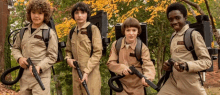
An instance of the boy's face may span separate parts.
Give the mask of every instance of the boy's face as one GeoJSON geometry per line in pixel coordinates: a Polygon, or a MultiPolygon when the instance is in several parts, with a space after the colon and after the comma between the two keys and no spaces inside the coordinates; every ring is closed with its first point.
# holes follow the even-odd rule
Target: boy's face
{"type": "Polygon", "coordinates": [[[79,10],[76,10],[74,13],[74,17],[76,22],[78,23],[76,24],[82,24],[86,22],[87,20],[87,12],[79,10]]]}
{"type": "Polygon", "coordinates": [[[170,23],[171,27],[173,27],[176,32],[177,30],[177,32],[181,30],[185,25],[186,23],[185,24],[186,20],[186,19],[183,15],[179,10],[174,10],[170,12],[169,11],[168,18],[168,19],[170,23]]]}
{"type": "Polygon", "coordinates": [[[134,27],[127,27],[126,29],[125,27],[125,32],[126,42],[129,44],[134,42],[138,34],[138,28],[134,27]]]}
{"type": "Polygon", "coordinates": [[[31,11],[31,16],[32,24],[37,25],[41,25],[43,23],[44,19],[44,13],[43,12],[31,11]]]}

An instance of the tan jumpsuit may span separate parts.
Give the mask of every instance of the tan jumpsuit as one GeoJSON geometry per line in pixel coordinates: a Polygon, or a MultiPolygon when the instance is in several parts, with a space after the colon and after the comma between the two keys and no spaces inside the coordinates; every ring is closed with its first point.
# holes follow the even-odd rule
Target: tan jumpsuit
{"type": "Polygon", "coordinates": [[[12,54],[17,61],[19,57],[31,58],[32,61],[34,65],[39,66],[41,67],[42,71],[42,72],[40,75],[42,81],[45,87],[45,90],[43,91],[40,86],[36,80],[34,76],[32,76],[29,70],[30,69],[25,69],[22,76],[20,80],[20,95],[32,95],[30,94],[37,95],[50,95],[50,90],[51,70],[51,66],[55,63],[57,59],[58,47],[58,41],[57,36],[54,30],[50,29],[50,35],[48,44],[48,48],[47,49],[44,40],[43,42],[42,35],[42,29],[48,29],[48,26],[44,23],[31,34],[31,24],[29,24],[28,28],[24,33],[22,41],[20,39],[20,34],[17,35],[16,40],[12,48],[12,54]]]}
{"type": "MultiPolygon", "coordinates": [[[[68,37],[65,52],[66,50],[66,57],[64,58],[71,58],[72,60],[72,55],[73,55],[75,60],[77,61],[82,72],[88,73],[88,80],[87,84],[89,91],[91,95],[100,95],[101,93],[101,77],[99,69],[100,62],[99,62],[102,55],[102,44],[101,35],[99,29],[94,25],[91,26],[92,34],[92,43],[90,40],[87,35],[87,32],[86,27],[91,23],[89,22],[88,22],[82,26],[82,27],[77,34],[77,25],[73,33],[71,41],[69,35],[68,37]],[[91,57],[90,58],[91,49],[91,45],[93,45],[93,53],[91,57]]],[[[86,95],[86,92],[83,86],[79,81],[79,77],[76,69],[74,68],[72,69],[73,87],[73,95],[86,95]]]]}

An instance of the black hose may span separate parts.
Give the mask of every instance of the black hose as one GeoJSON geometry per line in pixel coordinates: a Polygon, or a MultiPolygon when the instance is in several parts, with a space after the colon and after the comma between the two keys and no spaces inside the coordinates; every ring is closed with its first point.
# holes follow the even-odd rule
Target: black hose
{"type": "Polygon", "coordinates": [[[15,36],[20,32],[17,32],[16,31],[18,31],[22,29],[17,29],[13,31],[9,34],[8,38],[8,42],[11,47],[12,47],[12,43],[11,45],[10,40],[11,35],[15,32],[16,32],[17,33],[14,34],[13,39],[13,44],[16,39],[16,37],[15,36]]]}
{"type": "Polygon", "coordinates": [[[117,76],[111,77],[108,82],[109,87],[113,90],[117,92],[122,92],[123,91],[123,87],[120,81],[118,80],[120,79],[124,77],[125,76],[121,76],[119,75],[117,76]],[[118,86],[119,87],[114,86],[113,81],[115,81],[118,86]]]}
{"type": "Polygon", "coordinates": [[[18,82],[22,76],[24,69],[22,67],[18,66],[11,68],[5,71],[1,76],[1,82],[6,85],[12,85],[18,82]],[[12,81],[6,81],[5,79],[7,75],[8,74],[12,72],[13,71],[18,70],[16,69],[20,69],[18,75],[16,79],[12,81]]]}

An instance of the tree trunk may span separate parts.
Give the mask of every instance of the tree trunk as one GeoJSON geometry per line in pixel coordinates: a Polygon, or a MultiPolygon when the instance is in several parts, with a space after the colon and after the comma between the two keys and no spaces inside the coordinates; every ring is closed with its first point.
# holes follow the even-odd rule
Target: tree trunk
{"type": "Polygon", "coordinates": [[[196,17],[196,15],[194,11],[191,6],[187,3],[187,5],[192,14],[195,19],[196,17]]]}
{"type": "Polygon", "coordinates": [[[7,25],[8,21],[9,13],[8,7],[7,0],[0,0],[0,56],[1,54],[0,59],[0,76],[4,70],[5,65],[3,64],[5,64],[4,55],[4,48],[5,38],[5,34],[7,29],[7,25]]]}
{"type": "Polygon", "coordinates": [[[205,0],[205,3],[210,17],[212,28],[214,36],[216,39],[218,44],[220,44],[220,37],[219,33],[216,28],[214,24],[213,16],[212,15],[209,7],[208,2],[209,1],[205,0]]]}

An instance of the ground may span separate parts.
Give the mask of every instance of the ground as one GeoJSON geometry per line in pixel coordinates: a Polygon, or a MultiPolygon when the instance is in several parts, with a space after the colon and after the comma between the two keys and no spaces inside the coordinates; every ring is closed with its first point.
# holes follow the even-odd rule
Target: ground
{"type": "Polygon", "coordinates": [[[19,95],[19,93],[7,88],[6,86],[1,83],[0,84],[0,95],[19,95]]]}
{"type": "Polygon", "coordinates": [[[214,65],[213,70],[212,72],[207,72],[206,75],[206,80],[204,85],[207,93],[209,95],[220,95],[220,69],[218,69],[218,60],[214,60],[213,63],[213,67],[214,65]]]}

